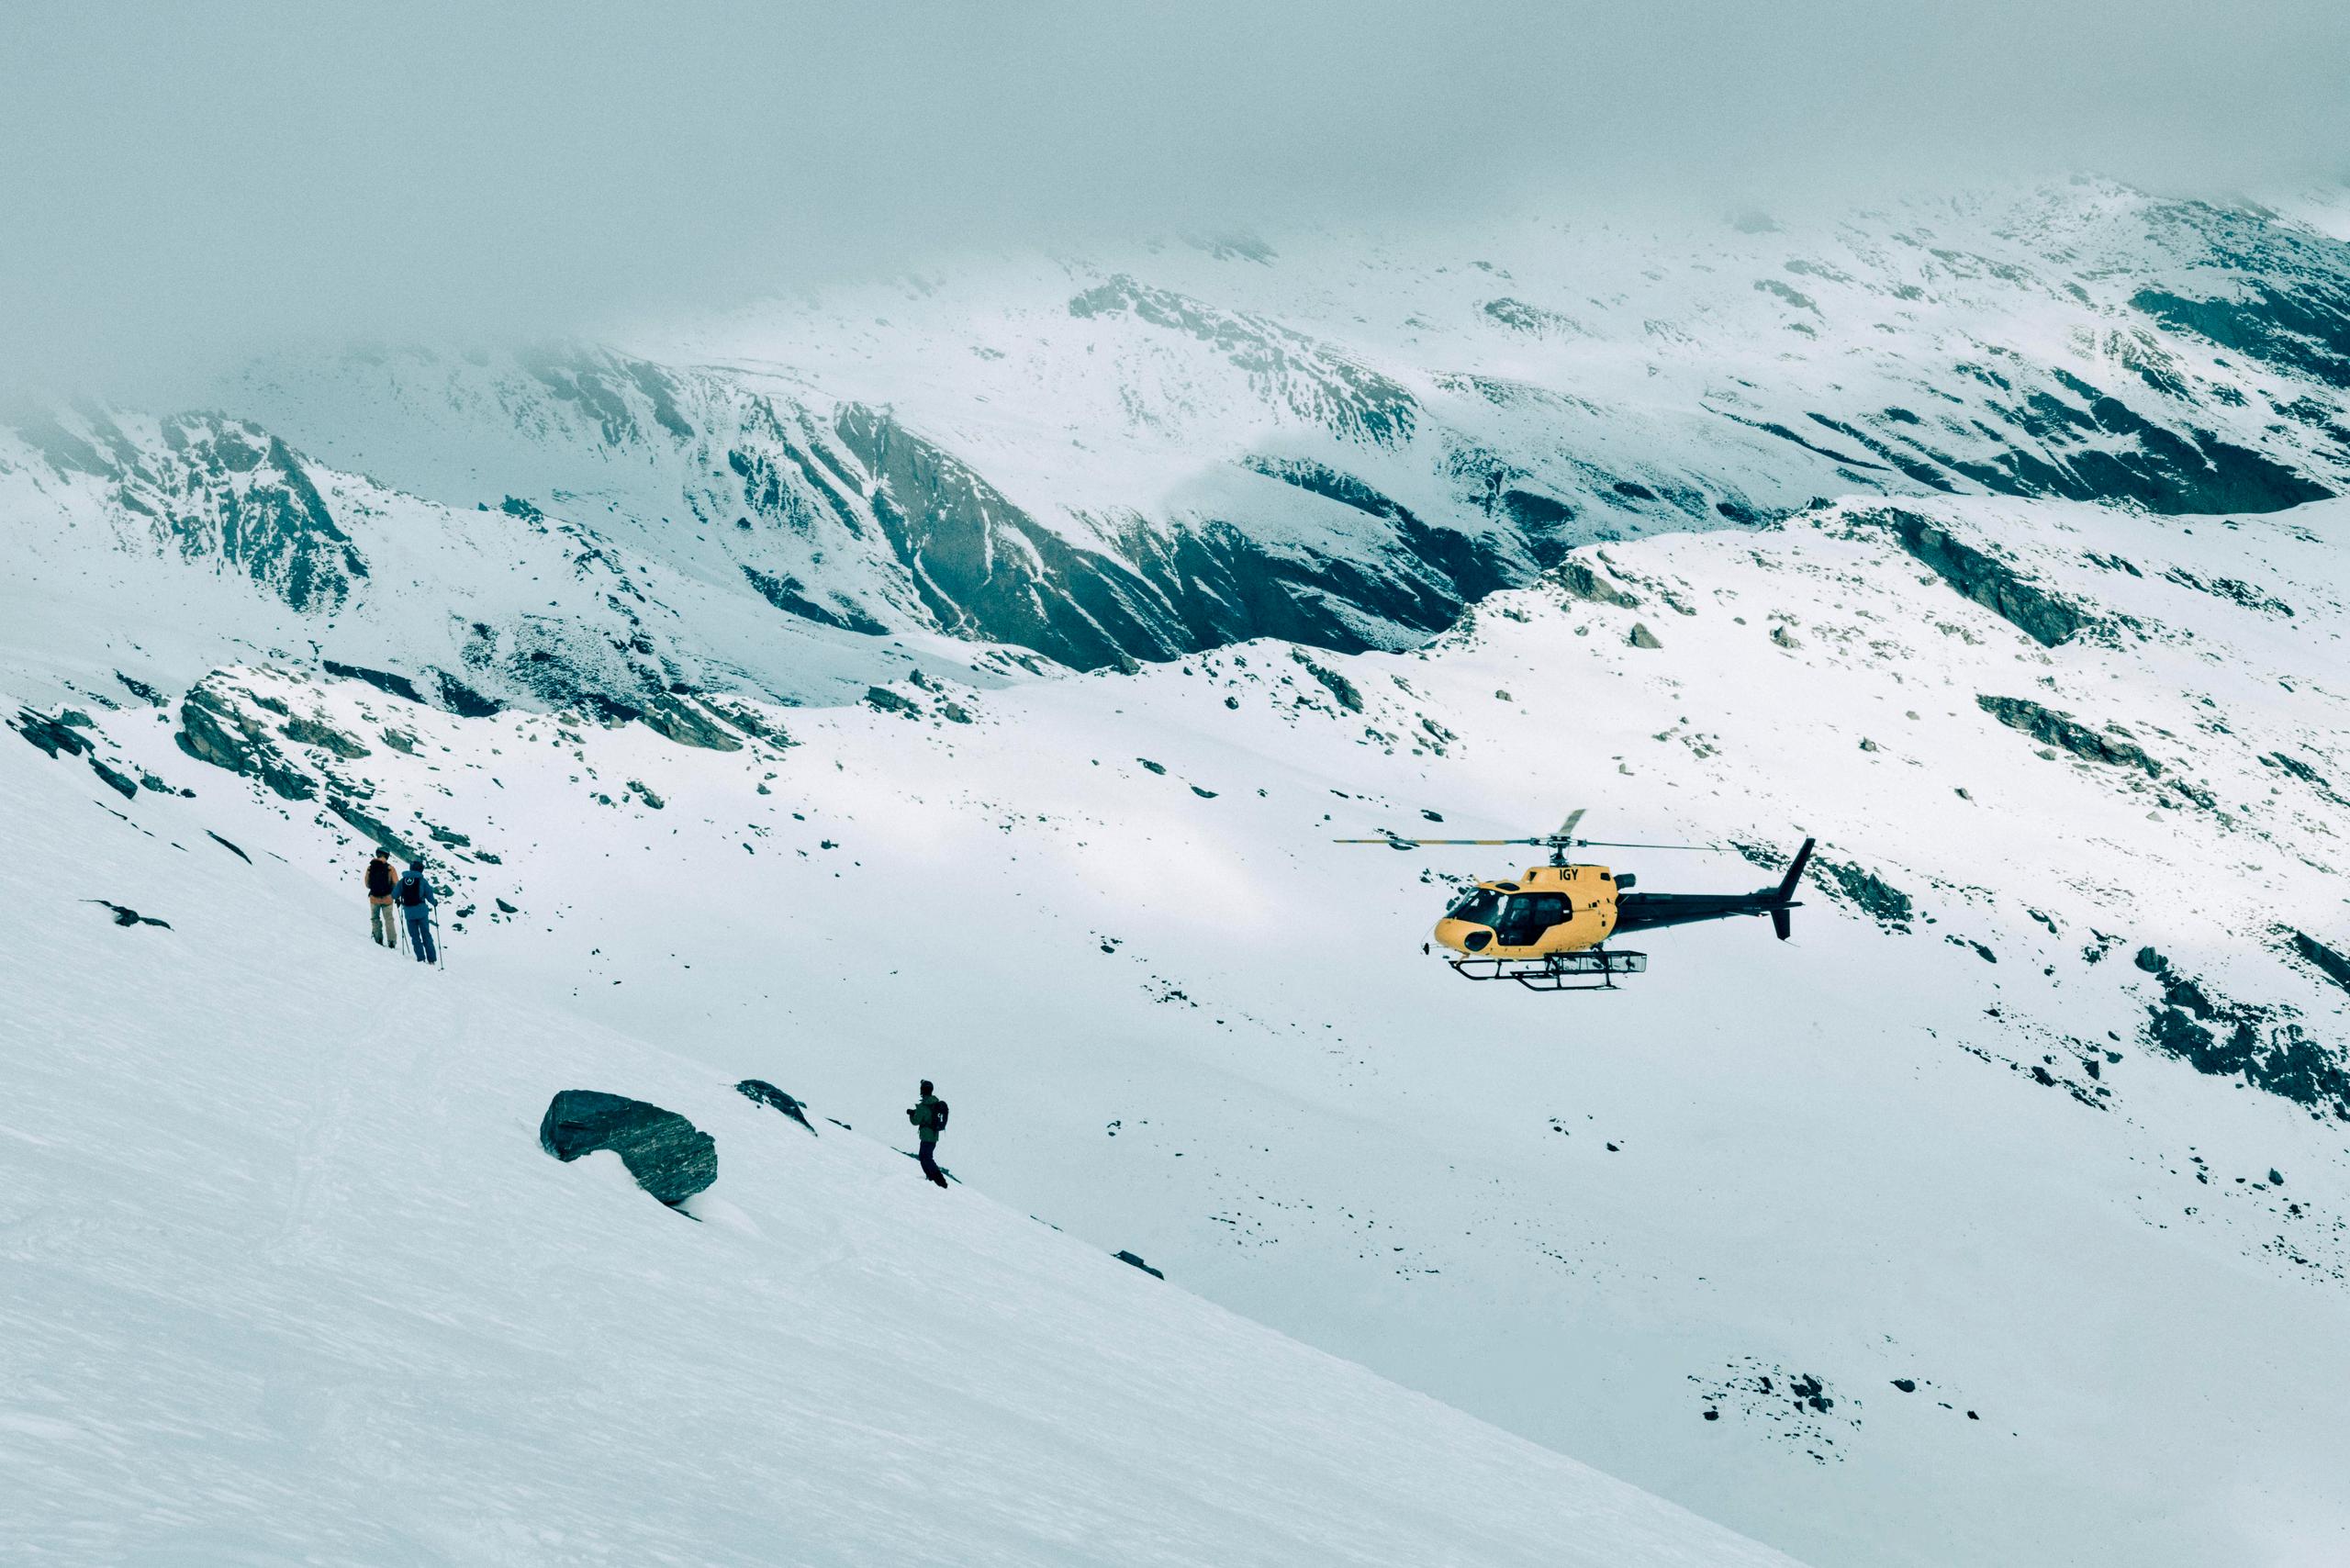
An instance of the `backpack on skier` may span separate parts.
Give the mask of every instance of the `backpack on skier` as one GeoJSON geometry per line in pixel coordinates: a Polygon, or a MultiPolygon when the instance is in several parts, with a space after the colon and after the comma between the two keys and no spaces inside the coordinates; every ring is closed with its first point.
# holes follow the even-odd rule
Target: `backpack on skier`
{"type": "Polygon", "coordinates": [[[412,868],[402,874],[396,887],[395,897],[402,907],[411,909],[420,906],[426,902],[426,890],[423,877],[420,871],[412,868]]]}

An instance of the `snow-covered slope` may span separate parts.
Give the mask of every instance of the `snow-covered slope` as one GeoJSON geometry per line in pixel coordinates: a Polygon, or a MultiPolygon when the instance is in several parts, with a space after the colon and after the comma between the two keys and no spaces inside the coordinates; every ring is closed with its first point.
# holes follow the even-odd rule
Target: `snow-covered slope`
{"type": "Polygon", "coordinates": [[[341,891],[272,851],[300,840],[238,827],[239,801],[207,770],[194,800],[146,789],[129,798],[14,741],[0,756],[9,856],[0,913],[0,1055],[9,1090],[0,1117],[0,1535],[8,1562],[31,1564],[1009,1563],[1728,1565],[1786,1561],[1621,1484],[1239,1318],[982,1195],[984,1182],[938,1193],[886,1146],[901,1085],[824,1103],[815,1136],[729,1087],[751,1073],[799,1083],[811,1060],[866,1044],[795,1031],[685,1056],[517,997],[470,944],[440,973],[364,944],[341,891]],[[719,1179],[678,1216],[639,1191],[609,1152],[561,1165],[538,1149],[537,1123],[554,1092],[587,1086],[674,1108],[717,1138],[719,1179]]]}
{"type": "MultiPolygon", "coordinates": [[[[7,653],[19,698],[80,705],[96,756],[134,782],[143,773],[195,800],[126,806],[217,830],[252,853],[270,898],[317,912],[300,952],[377,963],[402,999],[413,968],[363,945],[356,866],[368,834],[394,833],[441,856],[460,907],[454,982],[487,986],[539,1022],[498,1025],[457,1055],[484,1075],[464,1115],[505,1119],[467,1147],[513,1159],[515,1186],[578,1192],[528,1145],[527,1128],[554,1087],[592,1087],[567,1065],[621,1060],[606,1029],[675,1053],[630,1081],[741,1142],[725,1082],[763,1072],[861,1129],[934,1077],[957,1109],[946,1153],[969,1187],[1085,1240],[1132,1249],[1172,1282],[1817,1563],[2322,1563],[2340,1560],[2350,1525],[2333,1392],[2350,1381],[2350,926],[2342,846],[2350,776],[2350,690],[2344,690],[2345,515],[2341,502],[2264,515],[2169,517],[2048,499],[1950,498],[1896,507],[1865,498],[1764,529],[1656,536],[1579,552],[1419,653],[1347,655],[1257,642],[1136,672],[1035,679],[996,660],[950,683],[935,668],[850,707],[789,712],[744,702],[733,752],[579,715],[467,717],[322,678],[297,657],[208,675],[152,711],[113,675],[136,637],[50,630],[7,653]],[[1398,856],[1326,841],[1376,831],[1538,832],[1576,803],[1597,837],[1724,840],[1758,862],[1620,852],[1647,890],[1749,888],[1814,833],[1822,841],[1792,942],[1759,923],[1666,933],[1646,942],[1652,968],[1616,994],[1539,997],[1446,971],[1419,944],[1456,879],[1508,868],[1476,852],[1398,856]],[[580,1032],[551,1047],[565,1082],[529,1082],[554,1016],[580,1032]]],[[[263,904],[214,906],[248,868],[175,828],[146,861],[50,877],[36,932],[72,897],[110,897],[175,923],[73,938],[178,940],[187,924],[277,931],[263,904]]],[[[86,759],[9,744],[11,778],[121,807],[86,759]]],[[[815,1222],[715,1189],[770,1236],[815,1222]]],[[[355,1010],[364,967],[328,969],[329,993],[355,1010]]]]}

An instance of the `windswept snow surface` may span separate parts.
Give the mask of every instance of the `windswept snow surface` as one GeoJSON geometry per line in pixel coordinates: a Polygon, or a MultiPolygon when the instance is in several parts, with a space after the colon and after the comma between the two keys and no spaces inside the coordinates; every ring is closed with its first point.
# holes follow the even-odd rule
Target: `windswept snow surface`
{"type": "Polygon", "coordinates": [[[1154,1280],[968,1186],[936,1193],[886,1145],[895,1098],[827,1102],[879,1134],[804,1130],[732,1092],[738,1070],[797,1081],[807,1058],[861,1044],[771,1033],[726,1070],[526,1000],[463,937],[445,973],[366,946],[345,893],[272,853],[289,834],[249,834],[250,863],[207,836],[235,803],[209,775],[195,801],[145,790],[130,801],[13,741],[0,756],[9,839],[0,936],[6,1102],[0,1113],[0,1557],[12,1564],[1633,1564],[1700,1568],[1787,1562],[1649,1495],[1154,1280]],[[612,1154],[562,1166],[538,1150],[537,1119],[554,1091],[613,1090],[679,1110],[718,1138],[721,1177],[681,1218],[634,1187],[612,1154]],[[169,923],[119,927],[97,896],[169,923]]]}
{"type": "MultiPolygon", "coordinates": [[[[208,1518],[285,1448],[395,1474],[339,1520],[437,1495],[381,1526],[462,1560],[419,1516],[594,1527],[622,1555],[667,1529],[721,1550],[917,1550],[960,1561],[1062,1551],[1102,1514],[1140,1520],[1109,1561],[1393,1552],[1393,1562],[1643,1561],[1600,1525],[1561,1521],[1598,1484],[1181,1302],[1182,1287],[1818,1564],[2332,1564],[2350,1554],[2350,1312],[2344,897],[2350,506],[2186,519],[2063,502],[1950,498],[1901,512],[1865,499],[1756,530],[1654,537],[1585,551],[1417,654],[1341,655],[1259,641],[1128,674],[1024,679],[976,647],[963,683],[902,678],[865,705],[762,711],[789,734],[723,752],[527,711],[467,721],[287,660],[211,674],[208,701],[246,718],[320,794],[291,800],[175,749],[184,710],[140,708],[111,672],[149,649],[53,617],[6,651],[21,699],[84,707],[107,765],[198,793],[121,801],[78,759],[0,743],[28,842],[6,903],[16,1078],[12,1246],[39,1271],[10,1337],[51,1454],[79,1408],[128,1473],[153,1474],[152,1528],[208,1518]],[[1507,874],[1518,853],[1340,848],[1340,834],[1539,833],[1577,804],[1594,838],[1738,843],[1754,858],[1606,851],[1649,891],[1751,889],[1807,833],[1822,845],[1788,944],[1755,920],[1648,935],[1651,972],[1614,993],[1547,996],[1462,982],[1419,946],[1460,878],[1507,874]],[[640,1093],[715,1133],[722,1170],[699,1228],[531,1147],[545,1096],[568,1086],[640,1093]],[[364,946],[357,836],[325,797],[433,846],[454,887],[448,976],[364,946]],[[821,1143],[724,1091],[750,1075],[884,1138],[923,1075],[953,1103],[951,1195],[821,1119],[821,1143]],[[1201,1512],[1092,1468],[1139,1450],[1194,1479],[1201,1512]],[[906,1512],[949,1462],[972,1548],[906,1512]],[[1341,1475],[1358,1530],[1296,1528],[1341,1475]],[[118,1180],[173,1217],[89,1210],[118,1180]],[[110,926],[96,896],[173,920],[173,931],[110,926]],[[283,732],[303,720],[369,750],[341,757],[283,732]],[[1167,1271],[1169,1288],[1101,1257],[1124,1248],[1167,1271]]],[[[50,1504],[43,1540],[104,1554],[120,1510],[50,1504]]],[[[156,651],[143,678],[177,693],[205,671],[156,651]]]]}

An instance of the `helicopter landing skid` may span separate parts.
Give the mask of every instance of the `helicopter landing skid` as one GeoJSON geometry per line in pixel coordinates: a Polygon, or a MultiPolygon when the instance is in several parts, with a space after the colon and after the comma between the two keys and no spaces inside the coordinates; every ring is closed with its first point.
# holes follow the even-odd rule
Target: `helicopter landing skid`
{"type": "Polygon", "coordinates": [[[1594,989],[1616,989],[1615,976],[1645,973],[1647,955],[1641,952],[1588,949],[1578,952],[1550,955],[1543,958],[1457,958],[1447,960],[1457,972],[1472,980],[1513,980],[1528,990],[1543,991],[1594,989]]]}

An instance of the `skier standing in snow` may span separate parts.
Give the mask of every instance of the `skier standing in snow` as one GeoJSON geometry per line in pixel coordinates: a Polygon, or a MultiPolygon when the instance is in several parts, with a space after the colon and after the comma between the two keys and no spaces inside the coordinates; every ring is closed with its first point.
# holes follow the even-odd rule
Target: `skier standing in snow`
{"type": "Polygon", "coordinates": [[[397,947],[397,918],[395,913],[393,897],[396,877],[387,848],[379,847],[366,867],[364,883],[370,907],[371,935],[377,944],[396,951],[397,947]]]}
{"type": "Polygon", "coordinates": [[[931,1081],[922,1081],[920,1086],[921,1097],[917,1105],[907,1110],[908,1118],[916,1128],[919,1141],[919,1159],[924,1177],[943,1188],[948,1183],[934,1160],[935,1145],[948,1120],[947,1103],[935,1095],[931,1081]]]}
{"type": "Polygon", "coordinates": [[[420,962],[438,963],[438,956],[431,927],[431,918],[436,900],[424,875],[421,858],[411,858],[408,868],[396,886],[395,895],[405,918],[411,950],[420,962]]]}

